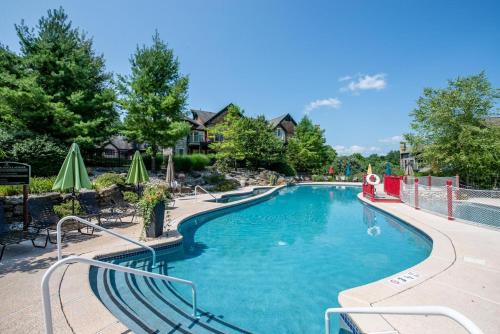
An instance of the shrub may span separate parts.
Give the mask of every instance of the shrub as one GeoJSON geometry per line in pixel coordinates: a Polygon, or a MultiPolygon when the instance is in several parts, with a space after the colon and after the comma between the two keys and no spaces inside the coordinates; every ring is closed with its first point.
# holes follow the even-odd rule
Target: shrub
{"type": "Polygon", "coordinates": [[[286,161],[282,161],[280,162],[272,163],[269,167],[269,169],[278,173],[283,174],[286,176],[296,176],[296,172],[294,168],[287,162],[286,161]]]}
{"type": "MultiPolygon", "coordinates": [[[[29,192],[32,194],[46,193],[52,191],[52,187],[55,181],[55,176],[51,177],[33,177],[30,179],[29,192]]],[[[0,196],[7,196],[20,195],[23,193],[21,184],[18,186],[0,186],[0,196]]]]}
{"type": "Polygon", "coordinates": [[[22,186],[0,186],[0,196],[9,196],[18,195],[22,194],[22,186]]]}
{"type": "Polygon", "coordinates": [[[138,207],[143,217],[144,228],[147,228],[150,224],[153,211],[156,205],[163,202],[167,205],[167,201],[171,198],[171,196],[166,187],[156,184],[148,184],[144,189],[142,198],[138,202],[138,207]]]}
{"type": "MultiPolygon", "coordinates": [[[[146,154],[142,154],[142,156],[146,169],[151,170],[151,154],[145,153],[146,154]]],[[[156,169],[157,171],[160,170],[164,162],[164,158],[162,154],[160,153],[159,152],[156,156],[156,169]]]]}
{"type": "Polygon", "coordinates": [[[218,174],[210,174],[212,175],[205,176],[203,177],[206,183],[213,185],[223,182],[225,179],[224,175],[218,174]]]}
{"type": "Polygon", "coordinates": [[[46,136],[37,136],[25,139],[15,143],[12,147],[12,157],[17,161],[31,165],[31,173],[35,176],[52,176],[57,174],[66,156],[66,151],[61,147],[52,141],[46,136]]]}
{"type": "MultiPolygon", "coordinates": [[[[64,202],[60,204],[56,205],[54,205],[54,212],[60,217],[64,217],[70,215],[74,214],[73,213],[72,209],[73,203],[72,199],[69,199],[64,202]]],[[[77,199],[74,201],[75,207],[75,215],[79,215],[83,214],[80,204],[77,199]]]]}
{"type": "Polygon", "coordinates": [[[328,176],[328,182],[333,182],[334,178],[333,180],[333,176],[328,176]]]}
{"type": "Polygon", "coordinates": [[[123,197],[126,202],[131,203],[136,203],[139,201],[139,197],[137,193],[130,191],[127,191],[123,192],[123,197]]]}
{"type": "Polygon", "coordinates": [[[324,181],[324,177],[321,175],[312,175],[311,177],[313,182],[320,182],[324,181]]]}
{"type": "Polygon", "coordinates": [[[51,177],[33,177],[30,179],[30,183],[29,187],[30,189],[30,193],[35,194],[51,192],[52,190],[53,185],[57,177],[53,176],[51,177]]]}
{"type": "Polygon", "coordinates": [[[206,166],[210,165],[210,157],[204,154],[193,154],[189,155],[178,155],[173,157],[174,165],[176,170],[180,171],[187,172],[194,170],[198,171],[203,170],[206,166]]]}
{"type": "Polygon", "coordinates": [[[237,189],[240,185],[236,180],[228,179],[224,179],[223,181],[217,184],[213,187],[213,190],[217,192],[222,192],[229,191],[237,189]]]}
{"type": "Polygon", "coordinates": [[[115,184],[119,186],[123,186],[125,183],[125,178],[122,176],[118,174],[114,173],[105,173],[100,175],[95,179],[94,183],[94,187],[98,190],[106,188],[111,186],[115,184]]]}
{"type": "Polygon", "coordinates": [[[271,186],[275,186],[278,178],[277,179],[277,175],[273,174],[271,175],[270,175],[269,179],[269,183],[271,186]]]}

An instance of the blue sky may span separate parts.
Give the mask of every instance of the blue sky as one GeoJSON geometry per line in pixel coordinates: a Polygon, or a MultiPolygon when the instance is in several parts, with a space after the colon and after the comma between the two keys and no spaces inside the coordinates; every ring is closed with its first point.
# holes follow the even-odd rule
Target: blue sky
{"type": "Polygon", "coordinates": [[[122,1],[25,1],[0,2],[0,42],[18,51],[18,44],[13,25],[23,19],[32,27],[48,8],[64,7],[75,25],[83,29],[93,38],[96,51],[105,55],[108,70],[122,74],[129,73],[129,58],[137,44],[149,43],[155,28],[179,57],[182,72],[190,76],[189,107],[216,111],[230,102],[238,103],[250,115],[263,114],[270,118],[289,112],[297,121],[306,113],[326,131],[327,141],[341,153],[361,152],[365,154],[386,152],[391,149],[397,149],[400,135],[409,131],[409,115],[424,87],[443,87],[449,78],[477,73],[484,70],[494,86],[500,87],[500,2],[490,1],[273,1],[122,1]]]}

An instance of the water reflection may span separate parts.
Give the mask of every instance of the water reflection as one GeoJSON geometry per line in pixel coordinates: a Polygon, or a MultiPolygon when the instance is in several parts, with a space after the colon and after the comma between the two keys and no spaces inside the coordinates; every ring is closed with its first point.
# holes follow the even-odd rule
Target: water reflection
{"type": "Polygon", "coordinates": [[[363,207],[363,221],[367,227],[367,234],[373,237],[375,237],[381,234],[381,227],[377,225],[377,217],[374,211],[367,206],[365,204],[363,207]]]}

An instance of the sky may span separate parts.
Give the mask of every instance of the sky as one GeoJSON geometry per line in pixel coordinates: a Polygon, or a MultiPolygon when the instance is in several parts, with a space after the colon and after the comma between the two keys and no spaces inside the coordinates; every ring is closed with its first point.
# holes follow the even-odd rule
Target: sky
{"type": "Polygon", "coordinates": [[[74,24],[93,38],[95,51],[105,56],[107,69],[116,74],[128,74],[131,70],[129,60],[137,45],[150,44],[155,28],[174,51],[180,62],[182,73],[188,75],[190,80],[188,108],[218,111],[231,102],[240,105],[250,117],[263,114],[270,119],[289,112],[298,122],[305,114],[324,129],[327,142],[341,154],[383,154],[392,149],[398,149],[402,134],[410,132],[411,112],[425,87],[445,87],[448,79],[485,72],[494,87],[500,87],[500,1],[383,1],[311,1],[275,0],[123,1],[112,0],[60,1],[16,1],[0,2],[0,42],[17,52],[20,46],[13,25],[24,19],[29,26],[36,26],[38,20],[48,9],[63,6],[74,24]]]}

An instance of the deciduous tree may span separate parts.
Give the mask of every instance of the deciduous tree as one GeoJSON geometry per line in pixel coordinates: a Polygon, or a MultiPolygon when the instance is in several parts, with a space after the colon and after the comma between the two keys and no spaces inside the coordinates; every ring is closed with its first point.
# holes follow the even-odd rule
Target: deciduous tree
{"type": "Polygon", "coordinates": [[[324,136],[324,131],[318,126],[313,124],[311,120],[306,116],[304,116],[297,126],[294,135],[289,141],[286,152],[287,161],[298,171],[307,172],[312,172],[332,163],[336,156],[335,150],[330,146],[326,144],[326,140],[324,136]]]}
{"type": "Polygon", "coordinates": [[[130,139],[148,143],[151,149],[152,156],[151,170],[156,171],[156,156],[160,146],[167,147],[173,146],[181,138],[189,133],[189,125],[183,120],[188,88],[188,78],[179,74],[179,62],[170,48],[161,39],[157,31],[153,36],[153,42],[151,46],[137,47],[136,51],[130,60],[132,75],[120,78],[120,90],[122,94],[120,105],[126,112],[124,123],[124,134],[130,139]]]}
{"type": "Polygon", "coordinates": [[[494,115],[495,100],[499,97],[498,90],[493,89],[485,74],[481,73],[467,77],[461,77],[448,81],[448,87],[441,89],[425,88],[422,96],[418,99],[416,109],[410,114],[413,118],[411,127],[414,132],[405,136],[414,149],[418,151],[434,173],[451,175],[458,174],[466,181],[470,179],[478,180],[484,186],[492,186],[498,181],[500,167],[500,130],[498,126],[491,125],[487,121],[488,117],[494,115]]]}

